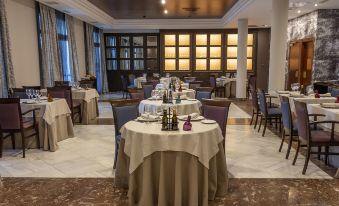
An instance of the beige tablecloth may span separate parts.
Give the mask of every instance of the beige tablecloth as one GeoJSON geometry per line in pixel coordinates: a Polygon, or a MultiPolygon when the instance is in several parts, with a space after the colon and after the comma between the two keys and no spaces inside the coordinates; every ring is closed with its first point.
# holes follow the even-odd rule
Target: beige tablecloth
{"type": "MultiPolygon", "coordinates": [[[[37,120],[39,123],[39,129],[40,145],[44,150],[55,151],[58,149],[58,142],[68,138],[74,137],[73,124],[71,118],[71,112],[69,108],[65,99],[56,99],[52,102],[44,101],[40,103],[29,104],[21,103],[22,112],[35,108],[41,108],[37,113],[37,120]]],[[[27,148],[37,148],[36,140],[34,137],[28,139],[26,144],[27,148]]],[[[21,135],[16,135],[16,147],[19,148],[21,147],[21,135]]],[[[11,148],[11,142],[9,138],[5,140],[4,148],[11,148]]],[[[20,100],[24,102],[28,100],[20,100]]]]}
{"type": "MultiPolygon", "coordinates": [[[[188,115],[192,113],[200,113],[201,102],[197,100],[193,101],[186,100],[182,100],[180,104],[173,104],[173,107],[175,107],[178,115],[188,115]]],[[[155,113],[156,111],[161,112],[164,106],[163,105],[162,100],[144,100],[140,102],[139,107],[139,113],[142,114],[144,113],[146,108],[151,112],[155,113]]],[[[173,102],[175,103],[175,99],[173,102]]]]}
{"type": "MultiPolygon", "coordinates": [[[[195,94],[196,94],[195,90],[191,89],[185,89],[180,92],[177,90],[177,91],[172,93],[173,97],[174,98],[178,97],[176,96],[180,94],[181,97],[186,97],[190,99],[195,99],[195,94]]],[[[160,90],[160,93],[159,90],[152,90],[155,91],[159,91],[157,92],[161,94],[158,95],[163,95],[163,92],[166,90],[160,90]]]]}
{"type": "MultiPolygon", "coordinates": [[[[324,120],[330,120],[339,121],[339,109],[330,109],[321,107],[319,104],[309,104],[308,107],[308,112],[310,113],[319,114],[323,114],[326,116],[324,117],[318,117],[318,119],[319,121],[324,120]]],[[[338,167],[339,165],[339,156],[329,156],[330,164],[333,163],[333,165],[338,167]]],[[[322,124],[321,126],[324,128],[328,129],[330,131],[332,127],[331,124],[322,124]]],[[[339,133],[339,124],[336,124],[335,127],[335,131],[338,135],[339,133]]],[[[339,147],[331,147],[330,150],[337,150],[332,152],[339,152],[339,147]]],[[[336,178],[339,178],[339,168],[336,175],[336,178]]]]}
{"type": "MultiPolygon", "coordinates": [[[[226,159],[222,142],[223,139],[221,131],[217,124],[205,125],[199,122],[193,122],[193,127],[192,131],[185,131],[167,132],[161,131],[161,125],[157,123],[147,124],[131,121],[124,125],[121,131],[123,139],[120,144],[117,164],[117,168],[115,172],[115,185],[118,187],[129,188],[128,194],[130,205],[208,205],[208,200],[212,200],[217,196],[223,196],[227,193],[228,180],[226,163],[226,159]]],[[[182,128],[182,123],[181,121],[178,128],[182,128]]]]}
{"type": "Polygon", "coordinates": [[[87,90],[81,89],[83,90],[72,90],[72,97],[74,102],[77,103],[81,103],[82,120],[81,124],[85,124],[85,125],[89,124],[91,120],[95,120],[98,116],[98,103],[97,99],[99,95],[96,89],[91,89],[87,90]]]}

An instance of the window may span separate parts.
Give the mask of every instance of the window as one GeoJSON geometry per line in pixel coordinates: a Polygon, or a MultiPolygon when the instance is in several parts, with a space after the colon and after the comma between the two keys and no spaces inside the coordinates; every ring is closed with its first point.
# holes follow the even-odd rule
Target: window
{"type": "Polygon", "coordinates": [[[222,34],[220,33],[212,33],[210,34],[196,34],[195,37],[195,70],[200,71],[221,71],[222,67],[221,61],[222,53],[222,34]]]}
{"type": "Polygon", "coordinates": [[[57,12],[56,14],[57,20],[56,18],[57,31],[58,39],[58,43],[60,55],[61,64],[62,68],[63,76],[64,81],[72,81],[71,65],[70,60],[69,46],[68,39],[68,33],[65,19],[65,15],[63,13],[57,12]]]}
{"type": "Polygon", "coordinates": [[[133,71],[156,70],[159,68],[158,53],[158,35],[154,34],[144,34],[105,34],[106,45],[105,43],[106,51],[106,58],[107,70],[133,71]]]}
{"type": "Polygon", "coordinates": [[[189,71],[190,69],[191,41],[191,36],[192,35],[183,33],[181,34],[164,34],[165,50],[164,56],[165,60],[165,70],[168,71],[189,71]]]}

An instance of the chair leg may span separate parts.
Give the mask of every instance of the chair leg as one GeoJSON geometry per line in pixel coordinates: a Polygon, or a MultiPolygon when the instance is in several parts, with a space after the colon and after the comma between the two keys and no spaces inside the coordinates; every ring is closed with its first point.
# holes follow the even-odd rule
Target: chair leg
{"type": "Polygon", "coordinates": [[[38,124],[36,124],[35,127],[36,136],[37,144],[38,149],[40,149],[40,142],[39,131],[38,124]]]}
{"type": "Polygon", "coordinates": [[[261,116],[259,124],[258,132],[260,132],[261,127],[263,118],[265,117],[261,116]]]}
{"type": "Polygon", "coordinates": [[[255,130],[258,122],[259,113],[257,111],[256,116],[256,117],[254,125],[254,128],[255,130]]]}
{"type": "Polygon", "coordinates": [[[3,142],[3,135],[0,131],[0,158],[2,158],[3,142]]]}
{"type": "Polygon", "coordinates": [[[279,152],[281,152],[285,138],[285,129],[282,133],[281,142],[279,149],[279,152]]]}
{"type": "Polygon", "coordinates": [[[294,159],[292,163],[292,165],[295,165],[298,155],[300,146],[300,140],[298,140],[297,148],[296,151],[294,159]]]}
{"type": "Polygon", "coordinates": [[[252,117],[250,123],[250,125],[252,125],[255,113],[254,108],[252,111],[252,117]]]}
{"type": "Polygon", "coordinates": [[[15,150],[16,147],[14,146],[16,145],[15,141],[15,137],[13,133],[11,133],[12,149],[15,150]]]}
{"type": "Polygon", "coordinates": [[[329,161],[328,157],[329,155],[328,156],[329,150],[329,146],[326,146],[325,149],[325,154],[326,152],[325,157],[325,164],[328,165],[329,161]]]}
{"type": "Polygon", "coordinates": [[[267,125],[267,118],[265,118],[264,129],[263,130],[262,137],[264,137],[267,125]]]}
{"type": "Polygon", "coordinates": [[[291,129],[290,131],[290,135],[289,133],[290,141],[289,139],[288,149],[286,155],[286,159],[290,158],[289,157],[290,151],[292,146],[293,138],[293,134],[291,129]]]}
{"type": "Polygon", "coordinates": [[[307,145],[307,152],[305,160],[304,168],[303,169],[302,174],[305,175],[308,165],[308,164],[310,157],[311,148],[310,145],[307,145]]]}
{"type": "Polygon", "coordinates": [[[25,157],[25,138],[23,130],[21,133],[22,143],[23,157],[24,159],[25,157]]]}
{"type": "Polygon", "coordinates": [[[116,143],[116,148],[114,160],[113,169],[117,168],[116,167],[117,160],[119,147],[119,144],[116,143]]]}
{"type": "Polygon", "coordinates": [[[320,146],[318,146],[318,155],[317,156],[319,161],[321,158],[321,157],[320,153],[322,149],[322,147],[320,146]]]}

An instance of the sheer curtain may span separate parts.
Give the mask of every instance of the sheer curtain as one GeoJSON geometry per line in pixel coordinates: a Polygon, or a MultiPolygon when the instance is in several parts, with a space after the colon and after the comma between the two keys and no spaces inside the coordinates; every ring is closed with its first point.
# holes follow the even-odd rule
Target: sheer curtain
{"type": "Polygon", "coordinates": [[[65,18],[68,34],[68,45],[69,55],[70,65],[71,81],[73,81],[75,82],[80,80],[79,71],[78,55],[77,50],[76,42],[75,38],[74,24],[74,20],[72,16],[66,15],[65,14],[65,18]]]}
{"type": "Polygon", "coordinates": [[[105,48],[105,44],[103,30],[100,29],[99,32],[100,37],[100,41],[101,59],[101,64],[100,71],[102,78],[102,83],[101,81],[102,88],[102,92],[105,93],[109,92],[107,78],[106,63],[105,48]]]}
{"type": "Polygon", "coordinates": [[[94,42],[93,37],[94,27],[91,25],[86,23],[85,29],[86,33],[86,70],[87,74],[93,75],[96,76],[95,64],[94,47],[94,42]]]}
{"type": "Polygon", "coordinates": [[[8,89],[14,87],[15,87],[15,80],[12,62],[11,55],[11,50],[9,38],[6,9],[5,4],[5,0],[0,0],[0,97],[7,97],[8,95],[8,89]]]}
{"type": "Polygon", "coordinates": [[[41,51],[41,58],[42,66],[41,70],[42,80],[42,86],[47,87],[53,86],[55,81],[59,81],[63,79],[63,77],[61,69],[61,65],[59,56],[58,41],[56,21],[56,15],[55,10],[46,6],[42,4],[39,4],[40,8],[40,17],[39,21],[40,25],[41,51]]]}

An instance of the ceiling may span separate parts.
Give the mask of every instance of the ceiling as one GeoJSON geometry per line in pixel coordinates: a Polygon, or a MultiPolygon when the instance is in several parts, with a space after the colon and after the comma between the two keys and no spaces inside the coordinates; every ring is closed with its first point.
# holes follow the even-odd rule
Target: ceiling
{"type": "MultiPolygon", "coordinates": [[[[116,32],[122,30],[134,32],[151,30],[166,29],[206,29],[229,28],[236,28],[238,19],[247,17],[250,27],[270,27],[272,12],[272,0],[189,0],[167,0],[164,7],[159,0],[37,0],[49,6],[66,13],[105,30],[113,30],[116,32]],[[195,12],[185,12],[181,9],[176,8],[192,8],[199,7],[200,9],[195,12]],[[167,15],[163,14],[164,9],[169,10],[167,15]]],[[[300,16],[318,9],[339,9],[339,0],[289,0],[290,6],[288,17],[290,19],[300,16]]]]}
{"type": "Polygon", "coordinates": [[[170,19],[192,18],[220,18],[239,0],[168,0],[164,0],[165,4],[161,4],[161,0],[87,0],[97,7],[101,9],[109,15],[116,19],[165,19],[172,18],[170,19]],[[166,15],[163,10],[167,10],[168,12],[166,15]]]}

